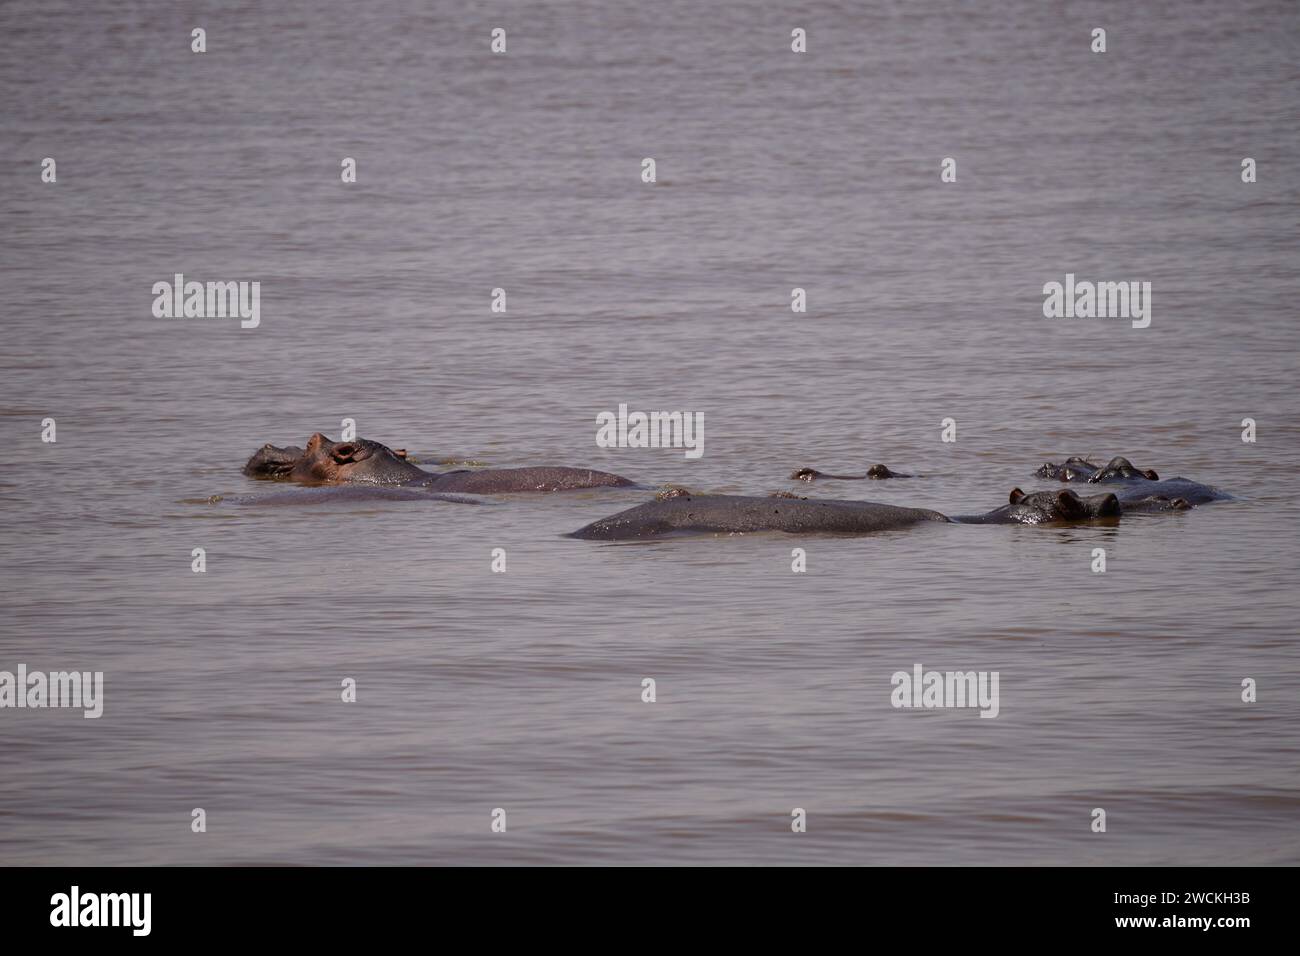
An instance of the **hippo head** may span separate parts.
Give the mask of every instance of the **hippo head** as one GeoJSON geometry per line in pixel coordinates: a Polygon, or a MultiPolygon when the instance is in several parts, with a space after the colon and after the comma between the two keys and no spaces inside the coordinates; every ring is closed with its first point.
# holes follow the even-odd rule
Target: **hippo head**
{"type": "Polygon", "coordinates": [[[407,461],[405,451],[396,451],[378,442],[362,439],[343,442],[334,442],[317,432],[310,438],[304,451],[292,466],[287,476],[293,480],[308,484],[328,484],[344,482],[400,483],[424,477],[428,474],[407,461]]]}
{"type": "Polygon", "coordinates": [[[1045,463],[1037,470],[1036,475],[1041,478],[1048,479],[1055,479],[1068,482],[1073,481],[1086,481],[1099,470],[1084,458],[1072,456],[1060,465],[1051,462],[1045,463]]]}
{"type": "Polygon", "coordinates": [[[303,449],[295,446],[279,447],[268,443],[253,454],[243,468],[243,473],[249,477],[263,479],[281,479],[288,478],[290,473],[303,453],[303,449]]]}
{"type": "Polygon", "coordinates": [[[1157,494],[1125,499],[1123,503],[1124,512],[1144,513],[1178,511],[1190,510],[1193,506],[1186,498],[1178,496],[1171,497],[1166,495],[1157,494]]]}
{"type": "Polygon", "coordinates": [[[898,477],[895,473],[890,470],[885,464],[875,464],[867,472],[867,478],[880,480],[898,477]]]}
{"type": "Polygon", "coordinates": [[[1134,466],[1125,457],[1115,457],[1106,465],[1086,480],[1095,483],[1107,481],[1139,479],[1158,481],[1158,474],[1153,469],[1139,469],[1134,466]]]}
{"type": "Polygon", "coordinates": [[[1017,488],[1010,493],[1008,516],[1016,521],[1029,524],[1053,522],[1074,522],[1117,517],[1121,516],[1121,506],[1116,494],[1110,493],[1083,497],[1070,490],[1032,492],[1028,494],[1017,488]]]}
{"type": "Polygon", "coordinates": [[[688,489],[674,486],[664,489],[656,494],[656,500],[662,501],[677,497],[688,497],[692,494],[688,489]]]}

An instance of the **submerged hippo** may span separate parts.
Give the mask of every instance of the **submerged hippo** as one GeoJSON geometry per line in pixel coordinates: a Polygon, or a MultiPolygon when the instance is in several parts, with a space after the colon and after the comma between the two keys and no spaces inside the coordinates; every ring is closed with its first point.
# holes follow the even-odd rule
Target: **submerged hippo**
{"type": "MultiPolygon", "coordinates": [[[[305,453],[303,449],[297,446],[277,446],[267,443],[250,457],[242,469],[243,473],[250,477],[262,479],[273,479],[289,478],[294,468],[305,453]]],[[[405,449],[388,448],[389,453],[405,461],[409,455],[405,449]]]]}
{"type": "Polygon", "coordinates": [[[1055,479],[1066,482],[1112,481],[1140,479],[1158,480],[1158,474],[1153,469],[1139,469],[1132,465],[1127,458],[1119,457],[1114,458],[1106,465],[1097,465],[1084,458],[1073,456],[1058,464],[1048,462],[1039,467],[1035,474],[1040,478],[1055,479]]]}
{"type": "Polygon", "coordinates": [[[1154,470],[1136,468],[1127,458],[1115,457],[1103,466],[1094,465],[1085,459],[1072,457],[1061,464],[1046,463],[1035,472],[1042,478],[1055,478],[1062,481],[1112,485],[1126,511],[1156,511],[1183,510],[1199,504],[1232,497],[1210,486],[1180,477],[1161,479],[1154,470]]]}
{"type": "Polygon", "coordinates": [[[877,464],[870,467],[865,475],[838,475],[825,473],[809,467],[799,468],[790,475],[791,480],[801,480],[811,482],[817,480],[881,480],[899,478],[908,478],[916,477],[910,474],[894,472],[883,464],[877,464]]]}
{"type": "Polygon", "coordinates": [[[1123,512],[1118,498],[1113,492],[1089,496],[1081,496],[1069,489],[1026,493],[1018,488],[1011,490],[1008,504],[982,515],[960,516],[954,519],[959,522],[976,524],[1005,523],[1037,524],[1088,521],[1119,518],[1123,512]]]}
{"type": "Polygon", "coordinates": [[[621,476],[595,470],[552,466],[456,471],[437,473],[424,471],[407,460],[405,451],[396,451],[376,441],[361,439],[345,442],[334,442],[318,432],[312,436],[305,449],[267,445],[257,451],[244,466],[244,473],[250,477],[287,480],[309,485],[328,485],[353,482],[423,488],[430,491],[481,494],[516,492],[541,492],[600,487],[632,487],[635,483],[621,476]]]}
{"type": "Polygon", "coordinates": [[[771,497],[719,495],[696,495],[676,488],[657,499],[598,520],[568,535],[573,538],[607,540],[630,540],[689,533],[739,533],[769,531],[803,534],[817,533],[859,535],[908,527],[926,522],[987,524],[994,523],[1046,524],[1116,519],[1122,514],[1115,494],[1081,497],[1071,490],[1026,494],[1018,489],[1012,491],[1009,504],[985,514],[952,518],[933,510],[894,506],[875,502],[804,498],[784,493],[771,497]]]}
{"type": "Polygon", "coordinates": [[[1191,509],[1194,505],[1186,498],[1177,496],[1173,497],[1163,494],[1142,495],[1138,490],[1129,489],[1120,499],[1122,511],[1127,514],[1136,513],[1153,513],[1171,511],[1179,511],[1191,509]]]}
{"type": "Polygon", "coordinates": [[[277,446],[267,443],[250,457],[242,469],[244,474],[250,477],[271,479],[286,477],[303,454],[303,449],[296,446],[277,446]]]}
{"type": "Polygon", "coordinates": [[[598,520],[572,533],[571,537],[586,539],[619,540],[654,537],[677,533],[781,531],[791,533],[824,533],[863,534],[905,527],[927,521],[948,522],[948,517],[934,511],[865,502],[675,493],[598,520]]]}

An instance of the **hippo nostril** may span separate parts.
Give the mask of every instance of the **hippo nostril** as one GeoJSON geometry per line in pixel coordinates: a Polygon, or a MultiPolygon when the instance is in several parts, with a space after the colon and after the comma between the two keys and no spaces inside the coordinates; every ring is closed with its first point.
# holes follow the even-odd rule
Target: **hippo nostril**
{"type": "Polygon", "coordinates": [[[336,462],[343,463],[350,461],[356,454],[359,448],[356,444],[349,442],[345,442],[335,445],[330,451],[331,456],[336,462]]]}

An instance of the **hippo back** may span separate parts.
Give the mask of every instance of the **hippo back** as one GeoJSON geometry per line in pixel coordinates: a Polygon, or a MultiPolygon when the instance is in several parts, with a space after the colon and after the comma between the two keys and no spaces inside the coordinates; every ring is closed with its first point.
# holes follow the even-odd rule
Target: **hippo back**
{"type": "Polygon", "coordinates": [[[741,496],[681,494],[649,502],[592,523],[570,535],[577,538],[615,540],[655,537],[676,533],[740,533],[774,531],[790,533],[865,534],[905,527],[927,521],[948,522],[947,517],[935,511],[861,501],[819,500],[741,496]]]}

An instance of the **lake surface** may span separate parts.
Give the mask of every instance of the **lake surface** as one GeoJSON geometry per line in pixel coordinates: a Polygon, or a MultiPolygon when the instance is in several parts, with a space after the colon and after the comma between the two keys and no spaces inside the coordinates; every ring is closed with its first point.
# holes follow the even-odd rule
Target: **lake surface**
{"type": "Polygon", "coordinates": [[[1300,7],[1293,3],[830,3],[304,3],[123,6],[20,0],[0,5],[0,261],[4,332],[0,669],[104,671],[104,713],[0,709],[0,862],[12,864],[696,864],[1300,864],[1297,440],[1300,7]],[[339,433],[341,419],[426,463],[575,464],[703,491],[856,497],[967,514],[995,508],[1046,459],[1115,456],[1226,488],[1239,500],[1102,527],[930,526],[863,538],[713,537],[608,545],[561,535],[650,497],[641,489],[494,498],[484,507],[438,502],[257,507],[228,500],[276,489],[239,473],[256,447],[339,433]],[[202,281],[260,280],[260,323],[153,318],[151,286],[178,273],[202,281]],[[704,412],[706,453],[596,447],[596,414],[619,407],[704,412]],[[924,668],[999,672],[1000,714],[891,707],[892,673],[924,668]],[[1043,318],[1043,284],[1078,278],[1152,282],[1152,321],[1043,318]],[[798,465],[858,473],[879,461],[923,479],[805,485],[787,478],[798,465]],[[489,52],[492,27],[507,29],[507,54],[489,52]],[[792,28],[807,29],[808,53],[789,52],[792,28]],[[357,159],[358,183],[340,182],[341,158],[357,159]],[[1089,51],[1095,26],[1108,28],[1107,53],[1089,51]],[[207,29],[207,53],[190,52],[192,27],[207,29]],[[791,313],[792,288],[807,289],[808,313],[791,313]],[[942,158],[957,159],[957,182],[940,183],[942,158]],[[807,573],[791,573],[793,547],[807,550],[807,573]],[[1258,182],[1241,182],[1242,158],[1257,160],[1258,182]],[[657,160],[657,184],[640,181],[644,157],[657,160]],[[807,810],[807,833],[790,832],[794,807],[807,810]],[[45,156],[57,159],[57,183],[40,181],[45,156]],[[43,418],[57,419],[57,443],[41,442],[43,418]],[[492,549],[507,550],[507,573],[491,572],[492,549]]]}

